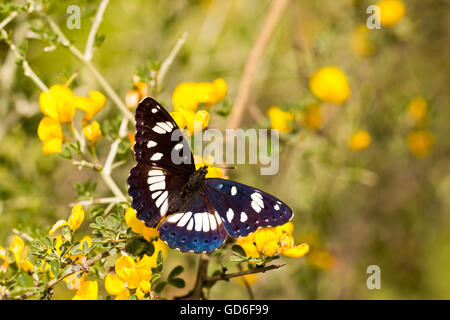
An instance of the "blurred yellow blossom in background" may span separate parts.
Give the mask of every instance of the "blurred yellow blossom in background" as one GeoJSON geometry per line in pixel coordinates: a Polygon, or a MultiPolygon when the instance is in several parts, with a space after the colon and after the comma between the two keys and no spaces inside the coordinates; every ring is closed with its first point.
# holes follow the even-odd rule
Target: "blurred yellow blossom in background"
{"type": "Polygon", "coordinates": [[[416,97],[412,99],[411,99],[409,103],[407,108],[410,116],[416,121],[419,121],[423,119],[427,113],[428,105],[427,101],[422,97],[416,97]]]}
{"type": "Polygon", "coordinates": [[[317,130],[321,128],[323,119],[322,118],[322,113],[320,104],[316,103],[308,106],[302,111],[301,116],[301,121],[304,126],[308,129],[311,130],[317,130]]]}
{"type": "MultiPolygon", "coordinates": [[[[15,263],[19,269],[23,269],[25,271],[30,271],[33,267],[30,261],[26,258],[25,245],[24,241],[18,236],[14,236],[10,244],[9,251],[13,254],[15,263]]],[[[0,265],[0,272],[7,270],[9,266],[7,259],[7,251],[2,247],[0,247],[0,262],[2,262],[0,265]]]]}
{"type": "Polygon", "coordinates": [[[92,123],[83,127],[83,132],[84,134],[91,144],[94,144],[101,138],[102,134],[100,127],[100,125],[97,121],[93,121],[92,123]]]}
{"type": "Polygon", "coordinates": [[[377,3],[377,5],[380,9],[380,23],[385,27],[390,27],[396,24],[401,20],[402,20],[405,14],[405,6],[403,2],[399,0],[382,0],[377,3]]]}
{"type": "Polygon", "coordinates": [[[434,136],[431,132],[423,130],[419,130],[421,131],[416,131],[409,134],[407,139],[410,150],[413,155],[418,158],[422,158],[428,155],[432,148],[434,144],[434,136]]]}
{"type": "Polygon", "coordinates": [[[309,84],[310,88],[314,95],[323,101],[330,102],[336,104],[340,104],[346,101],[349,97],[351,92],[348,84],[346,75],[338,68],[334,66],[328,66],[320,69],[310,77],[309,84]]]}
{"type": "Polygon", "coordinates": [[[334,262],[334,258],[328,251],[322,250],[312,250],[310,254],[306,257],[306,261],[308,264],[320,269],[327,270],[331,268],[333,266],[334,262]]]}
{"type": "Polygon", "coordinates": [[[375,49],[374,45],[370,39],[368,34],[369,30],[365,24],[359,24],[354,30],[351,37],[351,48],[354,55],[358,57],[364,57],[369,56],[375,53],[375,49]]]}
{"type": "Polygon", "coordinates": [[[82,283],[81,282],[80,288],[76,293],[72,300],[97,300],[98,298],[98,285],[97,281],[86,281],[82,283]]]}
{"type": "Polygon", "coordinates": [[[352,134],[352,135],[349,140],[348,145],[350,149],[355,150],[362,150],[367,148],[371,143],[371,137],[369,133],[367,131],[363,130],[359,130],[352,134]]]}
{"type": "Polygon", "coordinates": [[[61,84],[57,84],[50,87],[49,91],[42,91],[39,97],[39,102],[40,108],[43,114],[51,118],[60,122],[72,122],[75,112],[75,97],[71,89],[61,84]]]}
{"type": "Polygon", "coordinates": [[[175,111],[179,111],[179,109],[185,109],[194,111],[198,108],[199,104],[204,104],[208,107],[219,102],[225,98],[227,91],[227,85],[225,81],[219,78],[210,83],[211,82],[182,82],[176,87],[172,95],[172,101],[175,111]]]}
{"type": "Polygon", "coordinates": [[[271,122],[271,128],[276,130],[277,128],[281,134],[282,133],[283,133],[292,131],[293,127],[292,126],[294,118],[291,112],[281,110],[281,109],[275,106],[271,106],[267,112],[269,118],[271,122]]]}

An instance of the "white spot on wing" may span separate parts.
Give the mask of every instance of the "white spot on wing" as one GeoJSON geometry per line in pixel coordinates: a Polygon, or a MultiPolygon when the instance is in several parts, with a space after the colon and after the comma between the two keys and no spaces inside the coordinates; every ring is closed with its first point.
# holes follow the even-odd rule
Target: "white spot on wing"
{"type": "Polygon", "coordinates": [[[165,189],[166,185],[165,181],[160,181],[162,182],[155,183],[151,185],[150,186],[149,188],[150,190],[151,191],[157,190],[161,190],[165,189]]]}
{"type": "Polygon", "coordinates": [[[149,170],[148,175],[149,176],[151,176],[164,175],[162,170],[149,170]]]}
{"type": "Polygon", "coordinates": [[[158,191],[153,193],[152,193],[151,197],[154,199],[158,197],[162,192],[163,191],[158,191]]]}
{"type": "Polygon", "coordinates": [[[153,112],[151,113],[156,113],[158,110],[155,108],[154,107],[151,111],[153,112]]]}
{"type": "Polygon", "coordinates": [[[171,214],[168,218],[167,216],[167,221],[171,223],[174,223],[179,221],[184,214],[185,213],[176,213],[172,215],[171,214]]]}
{"type": "Polygon", "coordinates": [[[155,141],[149,140],[147,144],[147,148],[150,148],[156,146],[157,144],[155,141]]]}
{"type": "Polygon", "coordinates": [[[195,231],[201,231],[202,229],[202,213],[196,213],[195,215],[194,213],[195,225],[195,231]]]}
{"type": "Polygon", "coordinates": [[[195,219],[191,218],[188,225],[186,229],[190,231],[191,230],[192,230],[194,222],[194,220],[195,219]]]}
{"type": "Polygon", "coordinates": [[[162,203],[167,199],[168,195],[168,191],[166,191],[162,193],[158,199],[157,199],[155,203],[158,208],[160,208],[162,203]]]}
{"type": "Polygon", "coordinates": [[[205,232],[209,232],[210,226],[209,219],[208,214],[209,216],[208,212],[203,212],[202,217],[203,219],[202,224],[204,233],[205,232]]]}
{"type": "Polygon", "coordinates": [[[165,134],[166,132],[163,128],[157,125],[156,125],[151,129],[155,132],[161,134],[165,134]]]}
{"type": "Polygon", "coordinates": [[[234,213],[232,209],[230,207],[226,214],[228,222],[231,223],[234,216],[234,213]]]}
{"type": "Polygon", "coordinates": [[[280,211],[280,208],[278,204],[275,204],[274,209],[278,211],[279,209],[280,211]]]}
{"type": "Polygon", "coordinates": [[[174,149],[175,147],[175,150],[179,150],[183,148],[183,144],[181,143],[177,143],[179,144],[175,145],[174,149]]]}
{"type": "Polygon", "coordinates": [[[212,231],[216,230],[217,226],[217,223],[214,215],[208,213],[210,223],[210,227],[212,231]]]}
{"type": "Polygon", "coordinates": [[[160,211],[161,215],[162,216],[163,216],[167,213],[168,209],[168,199],[166,199],[161,207],[160,211]]]}
{"type": "Polygon", "coordinates": [[[234,186],[232,186],[231,191],[231,195],[233,196],[237,194],[237,188],[234,186]]]}
{"type": "Polygon", "coordinates": [[[259,206],[258,205],[255,201],[252,201],[251,204],[252,208],[258,213],[263,209],[259,206]]]}
{"type": "Polygon", "coordinates": [[[150,184],[156,183],[162,181],[166,180],[165,179],[165,176],[152,176],[148,178],[147,183],[150,184]]]}
{"type": "Polygon", "coordinates": [[[262,199],[262,195],[260,193],[256,192],[254,192],[251,196],[252,199],[256,202],[259,207],[264,208],[264,203],[262,199]]]}
{"type": "Polygon", "coordinates": [[[150,159],[150,160],[155,161],[157,161],[161,159],[163,155],[162,153],[155,153],[150,159]]]}
{"type": "Polygon", "coordinates": [[[248,217],[245,212],[241,212],[240,221],[243,222],[247,221],[248,217]]]}
{"type": "Polygon", "coordinates": [[[183,215],[183,216],[179,221],[177,225],[179,227],[183,227],[187,224],[190,219],[192,215],[192,212],[188,212],[183,215]]]}

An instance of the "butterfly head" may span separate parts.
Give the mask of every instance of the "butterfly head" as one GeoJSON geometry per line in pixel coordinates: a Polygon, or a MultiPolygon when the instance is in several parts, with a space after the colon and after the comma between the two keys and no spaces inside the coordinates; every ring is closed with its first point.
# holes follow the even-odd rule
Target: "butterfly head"
{"type": "Polygon", "coordinates": [[[188,189],[192,191],[195,191],[199,189],[203,183],[206,175],[208,172],[207,166],[203,166],[199,168],[199,169],[192,173],[187,184],[188,189]]]}

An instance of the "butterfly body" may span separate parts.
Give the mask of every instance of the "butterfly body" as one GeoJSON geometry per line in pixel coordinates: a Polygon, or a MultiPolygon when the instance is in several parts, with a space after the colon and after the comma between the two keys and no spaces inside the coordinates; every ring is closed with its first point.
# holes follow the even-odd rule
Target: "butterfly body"
{"type": "Polygon", "coordinates": [[[128,179],[129,193],[132,199],[132,207],[136,210],[138,218],[145,222],[148,227],[158,227],[160,238],[170,246],[184,252],[210,252],[220,247],[225,241],[227,234],[233,237],[244,237],[260,228],[280,225],[289,221],[293,215],[292,210],[278,199],[258,189],[229,180],[216,178],[205,178],[208,171],[206,165],[196,170],[192,154],[186,141],[168,112],[154,100],[147,97],[140,102],[136,111],[136,132],[134,150],[138,164],[132,168],[128,179]],[[171,158],[178,153],[183,161],[179,163],[171,158]]]}

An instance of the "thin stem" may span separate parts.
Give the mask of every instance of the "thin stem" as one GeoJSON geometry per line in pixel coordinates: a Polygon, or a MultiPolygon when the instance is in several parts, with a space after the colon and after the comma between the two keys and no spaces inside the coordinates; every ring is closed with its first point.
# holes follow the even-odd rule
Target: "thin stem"
{"type": "Polygon", "coordinates": [[[93,51],[95,40],[96,35],[99,27],[103,19],[103,16],[107,6],[109,2],[109,0],[102,0],[98,8],[95,19],[93,23],[87,40],[85,49],[84,58],[88,61],[92,60],[93,55],[93,51]]]}
{"type": "MultiPolygon", "coordinates": [[[[250,300],[255,300],[254,295],[250,285],[244,275],[240,279],[243,281],[244,285],[246,288],[250,300]]],[[[238,267],[240,271],[244,271],[240,263],[238,266],[238,267]]]]}
{"type": "Polygon", "coordinates": [[[124,118],[121,123],[119,130],[119,134],[117,139],[115,139],[111,145],[109,153],[105,162],[104,168],[103,170],[106,174],[110,174],[112,169],[113,162],[117,154],[118,148],[119,145],[123,138],[127,135],[128,123],[128,119],[124,118]]]}
{"type": "Polygon", "coordinates": [[[72,207],[77,204],[79,204],[85,206],[86,206],[94,204],[115,204],[120,202],[121,201],[119,198],[115,197],[106,197],[104,198],[92,199],[84,200],[74,203],[69,204],[70,207],[72,207]]]}
{"type": "Polygon", "coordinates": [[[229,274],[222,274],[204,279],[205,282],[216,281],[223,280],[227,280],[236,277],[244,276],[245,275],[259,273],[263,273],[269,270],[277,269],[282,267],[286,265],[285,264],[281,264],[279,265],[271,265],[263,267],[257,267],[253,269],[238,272],[229,274]]]}
{"type": "Polygon", "coordinates": [[[42,18],[47,21],[48,24],[53,31],[58,37],[60,42],[63,46],[67,47],[72,54],[85,65],[87,66],[92,73],[108,95],[113,101],[116,105],[129,120],[133,120],[133,115],[128,109],[125,104],[111,86],[99,72],[95,67],[90,61],[85,59],[84,55],[73,45],[70,42],[57,25],[51,18],[45,15],[41,15],[42,18]]]}
{"type": "Polygon", "coordinates": [[[18,16],[19,12],[18,11],[14,11],[10,13],[4,20],[0,22],[0,29],[5,29],[3,28],[7,25],[18,16]]]}
{"type": "Polygon", "coordinates": [[[228,121],[227,128],[234,129],[238,128],[242,120],[244,111],[250,96],[250,92],[257,69],[260,60],[276,26],[289,2],[289,0],[276,0],[272,2],[262,26],[262,28],[256,41],[247,59],[239,87],[237,96],[235,100],[233,109],[228,121]]]}
{"type": "Polygon", "coordinates": [[[126,197],[125,196],[117,185],[109,174],[106,174],[103,169],[101,172],[100,170],[100,175],[104,181],[107,186],[108,186],[115,196],[116,197],[121,201],[126,201],[126,197]]]}
{"type": "Polygon", "coordinates": [[[43,91],[48,91],[49,89],[48,88],[43,82],[34,72],[30,66],[28,62],[15,45],[9,38],[8,33],[2,28],[0,28],[1,35],[3,39],[7,42],[10,48],[20,62],[24,70],[24,75],[28,77],[43,91]]]}
{"type": "Polygon", "coordinates": [[[162,63],[156,78],[157,78],[156,84],[161,85],[166,74],[173,62],[176,56],[186,41],[188,34],[188,32],[184,32],[182,36],[178,39],[175,45],[163,63],[162,63]]]}

